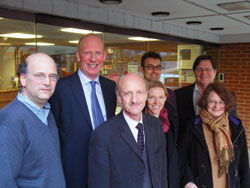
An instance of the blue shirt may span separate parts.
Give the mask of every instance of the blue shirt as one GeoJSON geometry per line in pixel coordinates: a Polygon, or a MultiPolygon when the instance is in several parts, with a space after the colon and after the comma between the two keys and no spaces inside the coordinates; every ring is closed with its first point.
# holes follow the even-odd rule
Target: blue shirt
{"type": "MultiPolygon", "coordinates": [[[[90,116],[92,124],[93,130],[94,128],[93,119],[92,115],[91,102],[91,93],[92,89],[90,81],[91,82],[92,80],[87,77],[87,76],[82,73],[80,69],[78,69],[78,73],[83,89],[85,96],[85,97],[87,103],[88,109],[90,116]]],[[[105,106],[104,100],[100,84],[99,80],[99,76],[97,76],[97,78],[92,81],[97,81],[96,86],[96,93],[100,106],[104,119],[105,122],[107,119],[106,111],[105,106]]]]}
{"type": "Polygon", "coordinates": [[[38,107],[37,105],[27,98],[23,96],[20,92],[18,92],[17,99],[31,110],[45,125],[49,125],[48,124],[47,118],[50,111],[50,104],[47,102],[44,106],[43,108],[38,107]]]}

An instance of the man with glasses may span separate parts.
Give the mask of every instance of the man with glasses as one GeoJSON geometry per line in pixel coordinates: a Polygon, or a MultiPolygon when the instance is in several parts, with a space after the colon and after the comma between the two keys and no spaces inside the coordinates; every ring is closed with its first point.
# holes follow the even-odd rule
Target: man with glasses
{"type": "Polygon", "coordinates": [[[25,188],[29,187],[36,188],[54,188],[56,187],[65,188],[65,181],[60,156],[60,147],[57,127],[52,113],[50,110],[50,104],[47,102],[53,93],[57,82],[57,69],[54,60],[49,56],[43,53],[37,53],[27,57],[24,62],[19,65],[18,70],[18,74],[22,88],[14,100],[0,111],[0,183],[0,187],[16,187],[25,188]]]}
{"type": "MultiPolygon", "coordinates": [[[[144,77],[147,81],[159,80],[162,72],[162,59],[159,53],[149,51],[151,52],[145,52],[141,59],[141,65],[140,70],[144,77]]],[[[175,94],[170,88],[166,88],[168,92],[167,102],[172,105],[172,107],[176,110],[177,110],[176,105],[176,101],[175,94]]]]}
{"type": "MultiPolygon", "coordinates": [[[[177,109],[179,120],[179,136],[180,138],[184,130],[184,128],[188,121],[189,120],[196,115],[198,115],[200,109],[197,103],[200,97],[207,86],[208,84],[213,83],[217,72],[217,64],[211,56],[205,55],[201,55],[196,58],[193,65],[193,69],[196,81],[194,84],[180,88],[175,90],[176,99],[177,103],[177,109]]],[[[235,108],[229,113],[232,115],[237,116],[236,109],[236,105],[235,108]]]]}

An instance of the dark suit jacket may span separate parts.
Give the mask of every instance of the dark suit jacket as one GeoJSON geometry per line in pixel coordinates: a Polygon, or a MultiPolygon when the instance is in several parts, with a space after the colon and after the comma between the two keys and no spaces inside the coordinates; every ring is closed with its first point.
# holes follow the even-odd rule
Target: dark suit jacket
{"type": "MultiPolygon", "coordinates": [[[[85,97],[78,73],[77,72],[72,75],[68,77],[61,79],[57,84],[55,92],[50,101],[59,131],[60,138],[61,144],[61,149],[62,159],[64,170],[66,180],[67,188],[85,188],[87,183],[88,159],[88,151],[90,136],[93,130],[89,113],[85,97]]],[[[116,105],[115,82],[100,76],[99,80],[100,82],[106,108],[107,118],[112,117],[115,113],[116,105]]]]}
{"type": "MultiPolygon", "coordinates": [[[[182,127],[185,126],[191,118],[195,116],[195,114],[193,102],[193,92],[195,87],[195,83],[188,86],[183,87],[175,90],[175,93],[177,105],[177,110],[179,122],[178,134],[178,138],[182,137],[184,128],[182,127]]],[[[236,103],[235,101],[235,105],[234,108],[229,114],[233,116],[237,116],[236,103]]],[[[236,102],[236,98],[234,93],[232,92],[233,95],[236,102]]]]}
{"type": "MultiPolygon", "coordinates": [[[[124,118],[122,111],[121,113],[106,122],[93,131],[91,139],[89,154],[89,188],[142,188],[144,180],[144,170],[145,168],[142,156],[139,152],[138,147],[130,129],[124,118]]],[[[143,113],[143,121],[147,154],[153,188],[167,188],[167,178],[166,143],[162,128],[161,121],[153,116],[143,113]]]]}

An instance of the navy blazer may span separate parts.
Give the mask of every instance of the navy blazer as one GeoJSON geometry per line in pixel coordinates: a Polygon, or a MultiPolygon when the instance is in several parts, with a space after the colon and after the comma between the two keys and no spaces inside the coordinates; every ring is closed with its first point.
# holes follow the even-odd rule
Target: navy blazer
{"type": "MultiPolygon", "coordinates": [[[[88,188],[142,188],[144,180],[144,172],[145,168],[142,156],[138,149],[138,147],[130,129],[123,115],[123,112],[115,116],[94,130],[92,134],[89,153],[89,181],[88,188]]],[[[167,188],[167,170],[166,143],[160,120],[150,115],[143,113],[143,123],[144,127],[146,148],[150,172],[151,180],[154,188],[167,188]]]]}
{"type": "MultiPolygon", "coordinates": [[[[76,71],[74,74],[68,77],[59,80],[57,84],[55,92],[50,101],[59,131],[59,133],[61,144],[61,153],[67,188],[85,188],[87,184],[88,158],[88,152],[90,137],[93,129],[84,93],[80,79],[76,71]]],[[[99,79],[103,95],[107,116],[109,118],[115,115],[116,104],[115,83],[113,81],[100,76],[99,79]]]]}

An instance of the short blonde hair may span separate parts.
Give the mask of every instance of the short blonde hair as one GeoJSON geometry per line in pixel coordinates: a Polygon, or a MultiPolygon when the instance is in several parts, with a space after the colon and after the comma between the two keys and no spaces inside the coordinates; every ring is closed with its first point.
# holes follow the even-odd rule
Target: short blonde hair
{"type": "Polygon", "coordinates": [[[148,85],[149,85],[149,89],[158,87],[163,89],[166,97],[168,97],[168,93],[167,90],[163,84],[163,83],[157,80],[153,80],[155,81],[150,81],[148,85]]]}

